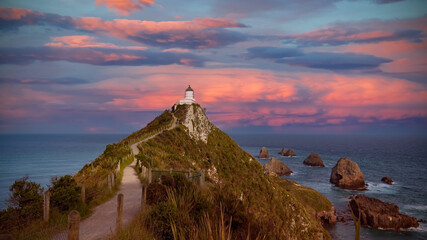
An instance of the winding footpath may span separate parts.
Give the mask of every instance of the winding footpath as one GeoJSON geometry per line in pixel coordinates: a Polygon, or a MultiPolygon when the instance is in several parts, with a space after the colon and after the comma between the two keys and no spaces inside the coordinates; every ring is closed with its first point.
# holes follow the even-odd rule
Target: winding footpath
{"type": "MultiPolygon", "coordinates": [[[[140,210],[141,194],[141,189],[142,187],[139,179],[134,169],[137,160],[134,157],[134,161],[128,166],[124,168],[122,182],[121,180],[120,189],[113,198],[95,208],[91,216],[80,223],[79,240],[90,240],[105,239],[113,235],[116,230],[117,206],[117,197],[121,192],[124,196],[123,213],[122,220],[123,218],[122,226],[124,227],[129,224],[140,210]]],[[[130,147],[134,155],[139,154],[139,149],[136,147],[141,143],[150,140],[160,133],[156,134],[136,143],[132,144],[130,147]]],[[[51,239],[54,240],[66,239],[67,233],[68,232],[64,231],[53,236],[51,239]]],[[[172,125],[166,130],[171,130],[177,126],[176,116],[173,116],[174,119],[172,125]]]]}

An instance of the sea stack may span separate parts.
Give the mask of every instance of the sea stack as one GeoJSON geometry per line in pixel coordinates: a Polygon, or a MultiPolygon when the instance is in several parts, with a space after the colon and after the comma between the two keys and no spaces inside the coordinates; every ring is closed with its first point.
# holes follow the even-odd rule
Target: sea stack
{"type": "Polygon", "coordinates": [[[358,165],[354,162],[347,158],[341,158],[333,168],[331,172],[330,182],[341,188],[345,189],[356,190],[366,190],[365,184],[364,177],[358,165]]]}
{"type": "Polygon", "coordinates": [[[261,151],[260,149],[260,153],[258,157],[259,158],[270,158],[270,156],[268,151],[266,147],[262,147],[261,151]]]}
{"type": "Polygon", "coordinates": [[[271,160],[264,165],[264,171],[270,174],[272,172],[273,172],[279,176],[287,175],[285,176],[287,176],[293,173],[286,165],[277,159],[273,157],[272,156],[271,160]]]}
{"type": "Polygon", "coordinates": [[[381,181],[387,184],[392,185],[393,183],[393,181],[390,177],[386,176],[382,178],[381,181]]]}
{"type": "Polygon", "coordinates": [[[361,224],[364,226],[368,226],[373,228],[392,229],[398,231],[402,228],[407,229],[405,228],[417,227],[419,226],[418,222],[416,218],[412,217],[399,213],[399,207],[391,203],[383,202],[380,200],[375,198],[371,198],[363,195],[355,195],[350,202],[351,208],[355,216],[358,216],[360,210],[361,224]]]}
{"type": "Polygon", "coordinates": [[[282,150],[277,154],[282,155],[284,155],[287,151],[287,149],[286,148],[282,148],[282,150]]]}
{"type": "Polygon", "coordinates": [[[306,165],[311,166],[321,167],[325,167],[323,162],[320,156],[316,153],[312,153],[302,162],[306,165]]]}
{"type": "Polygon", "coordinates": [[[293,149],[291,148],[287,150],[285,154],[282,155],[284,156],[293,157],[297,155],[295,154],[293,149]]]}

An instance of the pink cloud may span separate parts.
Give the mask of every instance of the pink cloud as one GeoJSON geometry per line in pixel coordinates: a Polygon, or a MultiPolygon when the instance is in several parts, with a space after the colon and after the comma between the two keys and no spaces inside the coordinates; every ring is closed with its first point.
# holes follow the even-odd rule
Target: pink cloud
{"type": "Polygon", "coordinates": [[[4,7],[0,7],[0,14],[1,18],[8,21],[13,20],[18,20],[23,18],[28,15],[37,13],[29,9],[13,8],[4,7]]]}
{"type": "Polygon", "coordinates": [[[161,22],[121,19],[115,19],[111,21],[104,21],[99,18],[93,17],[85,17],[73,19],[73,23],[76,28],[92,31],[97,33],[110,35],[119,38],[131,40],[145,44],[170,48],[195,48],[199,49],[208,48],[213,48],[241,41],[245,38],[242,34],[234,33],[223,28],[231,28],[244,27],[246,26],[231,19],[211,18],[196,18],[192,21],[165,21],[161,22]]]}
{"type": "Polygon", "coordinates": [[[150,7],[153,3],[154,5],[154,0],[95,0],[95,5],[99,6],[103,6],[104,4],[107,8],[111,8],[115,9],[115,12],[119,14],[126,15],[126,16],[130,14],[131,12],[142,9],[144,7],[150,7]]]}
{"type": "Polygon", "coordinates": [[[413,117],[427,117],[427,90],[420,84],[400,79],[381,77],[375,75],[360,77],[351,77],[337,74],[293,73],[284,74],[265,70],[243,69],[236,68],[224,69],[193,69],[171,66],[162,66],[155,69],[144,69],[139,72],[134,72],[135,79],[112,79],[97,83],[93,89],[115,95],[113,100],[105,103],[104,109],[114,108],[128,111],[149,110],[158,110],[169,108],[183,96],[185,87],[190,83],[195,92],[196,101],[200,103],[203,107],[207,107],[209,118],[221,127],[244,126],[252,125],[257,126],[269,125],[277,127],[295,124],[328,125],[339,125],[345,123],[348,118],[355,118],[362,122],[370,122],[374,120],[403,119],[413,117]],[[298,92],[301,88],[305,89],[303,93],[298,92]]]}
{"type": "Polygon", "coordinates": [[[97,38],[85,35],[73,35],[71,36],[53,37],[52,42],[45,44],[45,46],[58,47],[84,47],[103,48],[120,49],[143,50],[147,49],[147,47],[137,46],[120,46],[110,43],[106,43],[96,42],[97,38]]]}

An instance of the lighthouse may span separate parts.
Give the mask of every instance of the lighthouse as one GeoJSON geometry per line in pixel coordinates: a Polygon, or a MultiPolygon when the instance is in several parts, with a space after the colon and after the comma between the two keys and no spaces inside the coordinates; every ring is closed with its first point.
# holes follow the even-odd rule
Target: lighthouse
{"type": "Polygon", "coordinates": [[[196,103],[195,99],[194,98],[194,91],[191,87],[190,84],[187,89],[185,91],[185,95],[184,99],[181,99],[178,104],[180,105],[187,104],[191,104],[196,103]]]}

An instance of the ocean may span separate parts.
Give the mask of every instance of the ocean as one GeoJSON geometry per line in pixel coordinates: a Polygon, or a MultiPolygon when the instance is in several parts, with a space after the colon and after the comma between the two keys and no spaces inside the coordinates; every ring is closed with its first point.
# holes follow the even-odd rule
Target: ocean
{"type": "MultiPolygon", "coordinates": [[[[267,147],[271,156],[275,157],[287,165],[294,173],[286,178],[315,189],[327,197],[334,205],[338,212],[347,209],[345,198],[351,194],[360,193],[393,203],[399,206],[401,212],[421,219],[427,219],[427,137],[423,136],[367,135],[323,135],[229,134],[244,150],[256,157],[263,146],[267,147]],[[328,182],[332,168],[341,157],[347,157],[356,162],[362,171],[368,184],[368,190],[362,192],[339,189],[328,182]],[[311,152],[318,153],[322,158],[326,167],[322,168],[305,166],[302,162],[311,152]],[[294,149],[297,156],[290,158],[276,154],[284,147],[294,149]],[[396,182],[392,185],[381,183],[380,179],[385,176],[389,176],[396,182]]],[[[5,209],[9,192],[8,188],[17,179],[28,174],[30,180],[37,182],[46,188],[50,181],[51,177],[76,173],[85,164],[90,162],[103,152],[106,145],[117,142],[124,138],[128,134],[104,134],[100,135],[88,134],[68,135],[0,135],[0,207],[5,209]]],[[[398,232],[362,228],[360,239],[427,239],[427,224],[422,223],[419,228],[398,232]]],[[[354,227],[352,221],[345,223],[338,223],[328,228],[334,239],[354,239],[354,227]]],[[[264,165],[268,160],[258,159],[264,165]]]]}
{"type": "MultiPolygon", "coordinates": [[[[367,135],[260,135],[240,134],[242,135],[230,135],[241,147],[255,157],[257,157],[262,146],[267,147],[271,157],[275,157],[287,165],[294,173],[284,178],[295,181],[302,185],[310,187],[318,191],[328,198],[334,205],[337,211],[348,209],[345,198],[352,194],[362,194],[395,204],[399,206],[400,212],[421,219],[427,219],[427,136],[367,135]],[[366,191],[358,191],[344,190],[336,187],[329,182],[331,171],[338,160],[343,157],[347,157],[358,164],[369,187],[366,191]],[[311,167],[303,164],[304,159],[312,153],[318,153],[325,164],[325,168],[311,167]],[[284,157],[277,153],[284,147],[294,149],[297,157],[284,157]],[[393,186],[380,182],[383,176],[390,176],[394,182],[393,186]]],[[[399,232],[361,228],[361,239],[381,239],[385,240],[402,239],[427,239],[427,224],[422,223],[419,228],[399,232]]],[[[354,239],[354,226],[352,221],[345,223],[339,222],[328,229],[335,239],[354,239]]],[[[257,159],[261,164],[265,164],[269,159],[257,159]]]]}

